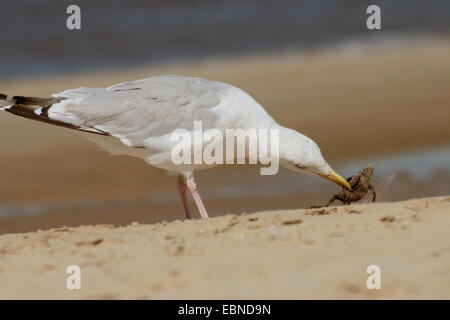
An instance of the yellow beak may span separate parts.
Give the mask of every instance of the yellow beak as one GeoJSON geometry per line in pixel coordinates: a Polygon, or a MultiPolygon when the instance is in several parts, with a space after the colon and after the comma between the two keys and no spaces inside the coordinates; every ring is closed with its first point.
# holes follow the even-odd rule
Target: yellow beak
{"type": "Polygon", "coordinates": [[[318,173],[316,174],[341,186],[346,188],[351,191],[352,191],[352,189],[349,183],[341,176],[332,170],[331,171],[329,175],[325,175],[318,173]]]}

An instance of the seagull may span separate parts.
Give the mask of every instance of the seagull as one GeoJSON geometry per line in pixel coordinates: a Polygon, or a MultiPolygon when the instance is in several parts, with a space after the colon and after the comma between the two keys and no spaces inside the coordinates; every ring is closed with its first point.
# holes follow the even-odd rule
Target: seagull
{"type": "Polygon", "coordinates": [[[213,165],[180,163],[176,164],[172,161],[171,152],[175,143],[170,135],[177,129],[185,129],[192,133],[194,121],[201,121],[203,129],[218,129],[222,131],[229,129],[277,129],[279,133],[279,165],[293,171],[316,175],[329,180],[351,191],[349,183],[332,169],[324,159],[318,146],[313,140],[294,130],[281,126],[267,113],[263,107],[244,91],[232,85],[202,78],[173,75],[161,75],[134,81],[117,84],[104,88],[94,88],[82,87],[53,94],[51,98],[42,98],[23,96],[8,96],[0,93],[0,109],[15,115],[34,120],[79,131],[83,135],[94,142],[102,149],[113,155],[126,155],[143,159],[149,164],[165,170],[178,176],[176,186],[184,208],[186,219],[192,219],[186,194],[188,189],[192,196],[202,218],[208,218],[208,214],[198,191],[198,187],[194,179],[194,171],[211,167],[213,165]]]}

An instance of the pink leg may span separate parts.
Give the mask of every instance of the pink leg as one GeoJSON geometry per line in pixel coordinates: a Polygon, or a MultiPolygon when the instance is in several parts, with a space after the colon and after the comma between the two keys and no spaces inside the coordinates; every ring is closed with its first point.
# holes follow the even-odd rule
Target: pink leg
{"type": "Polygon", "coordinates": [[[192,197],[193,197],[199,211],[202,218],[209,218],[209,217],[198,192],[197,184],[195,182],[193,176],[192,176],[187,179],[187,187],[191,193],[192,197]]]}
{"type": "Polygon", "coordinates": [[[191,219],[191,216],[189,207],[186,195],[186,191],[187,187],[184,181],[184,177],[181,175],[179,175],[177,181],[177,189],[181,198],[183,205],[185,211],[186,219],[191,219]]]}

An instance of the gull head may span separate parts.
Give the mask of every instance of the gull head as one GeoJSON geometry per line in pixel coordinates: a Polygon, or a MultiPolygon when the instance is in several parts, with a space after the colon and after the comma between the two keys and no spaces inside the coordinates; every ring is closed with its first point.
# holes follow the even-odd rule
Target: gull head
{"type": "Polygon", "coordinates": [[[351,187],[347,181],[343,177],[336,173],[324,159],[318,145],[310,138],[294,130],[286,128],[280,129],[279,146],[280,165],[293,171],[316,175],[326,179],[346,188],[351,191],[351,187]]]}

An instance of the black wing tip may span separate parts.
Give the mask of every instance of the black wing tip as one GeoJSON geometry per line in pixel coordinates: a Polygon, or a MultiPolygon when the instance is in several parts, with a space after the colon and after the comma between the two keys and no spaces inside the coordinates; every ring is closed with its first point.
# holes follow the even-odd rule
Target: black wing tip
{"type": "Polygon", "coordinates": [[[15,103],[15,104],[11,106],[4,110],[8,112],[17,116],[33,120],[70,129],[82,131],[91,133],[95,134],[106,135],[110,134],[97,129],[92,129],[86,128],[72,124],[64,122],[49,118],[48,111],[51,107],[51,105],[49,105],[42,107],[34,105],[24,104],[19,104],[15,103]],[[37,109],[40,112],[36,112],[37,109]]]}
{"type": "MultiPolygon", "coordinates": [[[[102,135],[109,135],[109,133],[93,128],[88,128],[57,120],[49,117],[49,110],[53,105],[65,99],[66,98],[44,98],[20,96],[14,96],[6,101],[12,103],[12,105],[1,109],[2,110],[21,117],[67,128],[102,135]]],[[[9,98],[4,94],[0,94],[0,101],[9,98]]]]}
{"type": "Polygon", "coordinates": [[[24,105],[28,105],[45,106],[56,102],[55,99],[51,98],[41,98],[35,97],[17,96],[13,96],[11,100],[16,104],[24,105]]]}

